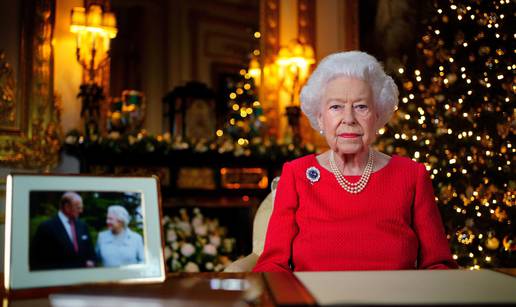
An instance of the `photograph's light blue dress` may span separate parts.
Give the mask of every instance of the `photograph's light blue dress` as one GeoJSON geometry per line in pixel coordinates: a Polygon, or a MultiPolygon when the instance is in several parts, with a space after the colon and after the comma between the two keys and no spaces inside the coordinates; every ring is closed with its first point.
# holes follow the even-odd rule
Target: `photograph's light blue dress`
{"type": "Polygon", "coordinates": [[[127,228],[120,235],[114,235],[110,230],[106,230],[99,233],[96,248],[98,258],[104,267],[117,267],[131,264],[144,263],[144,248],[143,239],[141,235],[127,228]]]}

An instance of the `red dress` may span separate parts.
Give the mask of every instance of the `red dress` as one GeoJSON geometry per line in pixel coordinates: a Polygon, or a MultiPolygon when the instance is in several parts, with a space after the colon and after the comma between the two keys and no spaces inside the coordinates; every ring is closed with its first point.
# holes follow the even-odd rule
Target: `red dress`
{"type": "MultiPolygon", "coordinates": [[[[418,269],[437,269],[456,268],[457,264],[452,258],[438,209],[436,204],[431,181],[424,165],[403,157],[393,156],[385,167],[372,174],[366,187],[358,194],[350,194],[341,187],[332,173],[320,165],[313,154],[284,164],[275,199],[274,208],[268,227],[264,249],[253,271],[292,271],[306,271],[383,270],[418,269]],[[307,178],[306,170],[311,167],[318,168],[320,175],[319,181],[313,183],[307,178]]],[[[350,182],[359,181],[360,176],[345,176],[350,182]]]]}

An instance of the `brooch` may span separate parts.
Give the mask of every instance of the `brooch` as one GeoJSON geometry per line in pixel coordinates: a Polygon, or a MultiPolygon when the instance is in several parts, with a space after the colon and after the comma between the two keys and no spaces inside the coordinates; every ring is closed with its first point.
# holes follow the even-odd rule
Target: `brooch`
{"type": "Polygon", "coordinates": [[[313,167],[309,167],[306,171],[306,176],[309,181],[313,184],[318,181],[319,181],[320,177],[320,172],[317,168],[312,166],[313,167]]]}

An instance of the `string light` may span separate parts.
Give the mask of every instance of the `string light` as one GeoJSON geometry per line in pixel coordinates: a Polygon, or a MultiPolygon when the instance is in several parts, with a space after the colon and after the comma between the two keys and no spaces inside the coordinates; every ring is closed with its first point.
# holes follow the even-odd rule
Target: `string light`
{"type": "Polygon", "coordinates": [[[503,224],[514,219],[504,205],[515,205],[516,195],[507,196],[510,190],[508,182],[500,182],[500,178],[507,178],[512,168],[511,154],[516,153],[516,148],[509,143],[513,97],[512,93],[516,90],[512,74],[516,69],[516,64],[512,58],[514,50],[508,48],[507,41],[516,38],[509,25],[505,23],[504,15],[512,14],[512,1],[501,0],[496,2],[454,1],[442,8],[436,7],[438,17],[430,24],[417,47],[421,52],[421,62],[427,67],[420,66],[410,74],[407,66],[397,68],[397,77],[403,80],[400,96],[402,103],[398,115],[399,133],[393,132],[394,144],[386,143],[389,152],[407,154],[412,151],[412,159],[423,162],[435,184],[439,205],[452,205],[452,213],[445,209],[447,222],[455,229],[478,234],[478,239],[489,237],[487,241],[481,241],[470,246],[457,246],[452,232],[447,236],[452,245],[453,257],[464,268],[478,269],[482,266],[508,264],[508,257],[498,258],[504,248],[492,249],[488,244],[490,237],[501,239],[508,233],[493,226],[500,211],[505,210],[509,216],[503,224]],[[398,140],[415,140],[413,150],[409,151],[406,143],[398,140]],[[468,27],[468,31],[456,32],[456,29],[468,27]],[[511,2],[511,9],[502,7],[511,2]],[[492,219],[491,223],[483,223],[492,219]]]}

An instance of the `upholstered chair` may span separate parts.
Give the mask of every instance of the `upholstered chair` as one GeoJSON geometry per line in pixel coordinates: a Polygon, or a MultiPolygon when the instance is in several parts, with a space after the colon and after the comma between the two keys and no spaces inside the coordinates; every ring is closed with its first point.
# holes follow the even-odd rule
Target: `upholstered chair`
{"type": "Polygon", "coordinates": [[[225,272],[251,272],[263,250],[269,221],[273,209],[277,183],[279,180],[279,176],[273,179],[271,186],[271,191],[260,205],[256,213],[253,224],[253,233],[252,252],[248,255],[235,261],[226,267],[225,272]]]}

